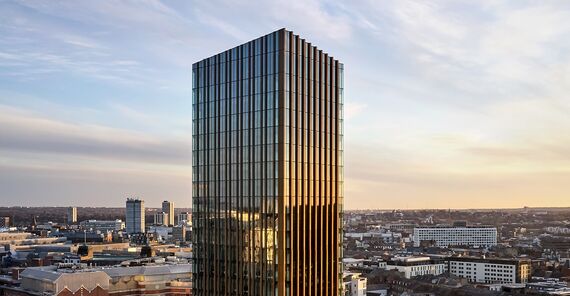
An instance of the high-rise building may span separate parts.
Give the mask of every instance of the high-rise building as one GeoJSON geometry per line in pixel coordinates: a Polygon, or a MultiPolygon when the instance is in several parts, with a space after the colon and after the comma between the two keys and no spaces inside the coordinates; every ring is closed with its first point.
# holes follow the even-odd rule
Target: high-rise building
{"type": "Polygon", "coordinates": [[[169,215],[167,220],[164,224],[170,225],[174,225],[174,204],[175,203],[164,200],[162,203],[162,212],[163,212],[169,215]]]}
{"type": "Polygon", "coordinates": [[[194,263],[193,278],[193,295],[338,295],[342,289],[342,222],[343,186],[343,64],[305,40],[284,29],[277,31],[193,64],[193,227],[192,236],[194,263]]]}
{"type": "Polygon", "coordinates": [[[128,234],[137,233],[145,233],[145,211],[144,200],[137,199],[133,198],[128,198],[126,202],[126,230],[128,234]]]}
{"type": "Polygon", "coordinates": [[[154,214],[154,225],[159,225],[168,226],[169,216],[169,214],[164,212],[158,212],[154,214]]]}
{"type": "Polygon", "coordinates": [[[75,207],[68,207],[67,212],[67,224],[73,224],[77,223],[77,208],[75,207]]]}
{"type": "Polygon", "coordinates": [[[7,228],[11,226],[10,219],[10,217],[6,216],[4,217],[0,217],[0,228],[7,228]]]}
{"type": "Polygon", "coordinates": [[[191,217],[192,217],[190,213],[188,212],[180,212],[178,216],[178,221],[177,221],[179,225],[181,224],[185,221],[187,225],[191,225],[191,217]]]}

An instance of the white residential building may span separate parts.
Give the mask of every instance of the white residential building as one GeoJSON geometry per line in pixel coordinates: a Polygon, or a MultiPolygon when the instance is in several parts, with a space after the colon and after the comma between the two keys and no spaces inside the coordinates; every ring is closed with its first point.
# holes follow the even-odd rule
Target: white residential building
{"type": "Polygon", "coordinates": [[[409,279],[417,276],[426,275],[440,275],[446,271],[447,265],[444,260],[433,260],[429,257],[415,256],[410,256],[408,257],[396,257],[386,263],[386,270],[396,270],[404,274],[404,277],[409,279]]]}
{"type": "Polygon", "coordinates": [[[497,228],[489,226],[462,226],[458,227],[450,226],[435,226],[431,227],[418,227],[414,228],[413,238],[414,246],[419,247],[422,242],[434,242],[436,246],[440,247],[461,246],[488,247],[497,245],[497,228]]]}
{"type": "Polygon", "coordinates": [[[496,258],[490,259],[471,257],[448,257],[448,265],[449,273],[456,276],[468,279],[470,282],[491,284],[496,283],[504,284],[517,283],[526,283],[531,275],[531,261],[527,259],[502,259],[496,258]]]}
{"type": "Polygon", "coordinates": [[[344,289],[343,296],[366,296],[367,284],[367,279],[363,277],[362,278],[360,273],[349,273],[345,272],[343,276],[343,283],[344,289]]]}
{"type": "Polygon", "coordinates": [[[365,259],[346,258],[343,258],[343,266],[344,264],[345,268],[354,267],[362,267],[364,264],[365,259]]]}

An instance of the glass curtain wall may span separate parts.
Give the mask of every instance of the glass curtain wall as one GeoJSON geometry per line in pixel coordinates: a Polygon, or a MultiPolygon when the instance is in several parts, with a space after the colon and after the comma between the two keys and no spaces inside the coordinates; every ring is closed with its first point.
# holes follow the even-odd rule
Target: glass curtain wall
{"type": "Polygon", "coordinates": [[[343,169],[342,149],[343,65],[292,32],[283,29],[193,64],[193,263],[193,295],[338,295],[341,288],[343,169]]]}
{"type": "Polygon", "coordinates": [[[273,295],[276,290],[277,271],[276,266],[277,231],[278,157],[277,67],[278,59],[278,38],[275,32],[194,64],[193,69],[193,223],[194,287],[195,295],[273,295]]]}

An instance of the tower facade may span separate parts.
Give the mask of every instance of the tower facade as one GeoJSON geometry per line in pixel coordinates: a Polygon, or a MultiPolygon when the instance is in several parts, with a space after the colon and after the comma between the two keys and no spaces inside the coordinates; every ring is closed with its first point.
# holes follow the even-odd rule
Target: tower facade
{"type": "Polygon", "coordinates": [[[167,226],[169,225],[169,216],[167,213],[163,212],[158,212],[154,214],[154,225],[167,226]]]}
{"type": "Polygon", "coordinates": [[[174,204],[175,203],[164,200],[162,203],[162,212],[167,213],[168,215],[168,220],[163,223],[172,226],[174,225],[174,204]]]}
{"type": "Polygon", "coordinates": [[[182,212],[178,214],[178,225],[182,224],[186,224],[191,225],[191,217],[192,217],[191,213],[187,212],[182,212]]]}
{"type": "Polygon", "coordinates": [[[193,64],[193,192],[192,235],[194,262],[193,279],[193,295],[339,295],[341,287],[343,176],[343,64],[290,31],[282,29],[193,64]]]}
{"type": "Polygon", "coordinates": [[[144,200],[137,199],[133,198],[128,198],[126,202],[126,230],[128,234],[139,233],[145,233],[145,211],[144,200]]]}
{"type": "Polygon", "coordinates": [[[3,216],[5,217],[0,217],[0,228],[7,228],[11,226],[11,224],[10,220],[11,220],[9,216],[3,216]]]}
{"type": "Polygon", "coordinates": [[[69,225],[77,223],[77,208],[75,207],[68,207],[67,210],[66,216],[67,220],[67,224],[69,224],[69,225]]]}

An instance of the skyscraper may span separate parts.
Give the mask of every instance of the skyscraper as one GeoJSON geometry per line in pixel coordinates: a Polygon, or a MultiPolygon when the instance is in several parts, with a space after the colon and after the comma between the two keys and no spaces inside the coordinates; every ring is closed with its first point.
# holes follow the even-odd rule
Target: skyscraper
{"type": "Polygon", "coordinates": [[[168,221],[164,221],[166,222],[163,224],[172,225],[170,226],[174,225],[174,204],[175,203],[164,200],[162,203],[162,212],[167,213],[168,215],[168,221]]]}
{"type": "Polygon", "coordinates": [[[191,226],[191,217],[192,215],[188,212],[180,212],[178,216],[178,225],[183,224],[184,221],[184,224],[190,224],[191,226]]]}
{"type": "Polygon", "coordinates": [[[169,215],[167,213],[163,212],[158,212],[154,214],[154,225],[168,226],[169,215]]]}
{"type": "Polygon", "coordinates": [[[75,207],[69,207],[67,210],[67,224],[72,224],[77,223],[77,208],[75,207]]]}
{"type": "Polygon", "coordinates": [[[11,221],[10,217],[6,216],[2,217],[0,217],[0,228],[7,228],[11,226],[10,219],[11,221]]]}
{"type": "Polygon", "coordinates": [[[145,233],[145,211],[144,200],[137,199],[133,198],[128,198],[126,202],[126,230],[128,234],[139,233],[145,233]]]}
{"type": "Polygon", "coordinates": [[[343,161],[343,64],[288,30],[282,29],[193,64],[193,230],[192,235],[194,262],[193,279],[193,295],[339,295],[340,287],[342,247],[343,161]]]}

